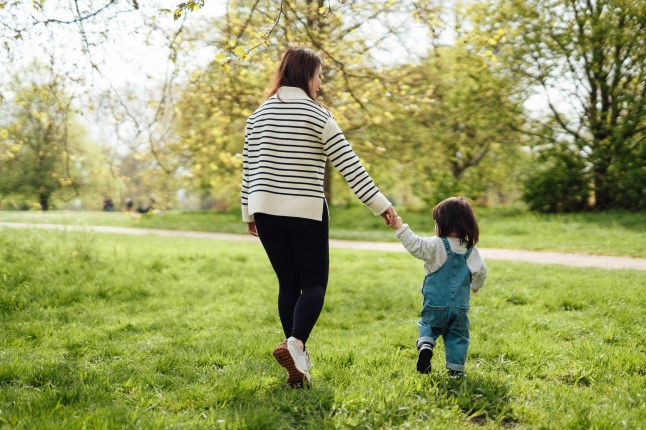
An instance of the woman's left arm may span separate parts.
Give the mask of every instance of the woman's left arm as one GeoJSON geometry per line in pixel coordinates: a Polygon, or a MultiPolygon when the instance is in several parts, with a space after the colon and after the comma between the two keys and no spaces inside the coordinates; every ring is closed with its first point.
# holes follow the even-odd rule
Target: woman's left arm
{"type": "Polygon", "coordinates": [[[380,215],[387,211],[392,205],[376,186],[346,139],[342,131],[332,116],[327,121],[322,134],[322,140],[324,153],[329,159],[334,166],[342,175],[360,201],[370,208],[375,215],[380,215]]]}

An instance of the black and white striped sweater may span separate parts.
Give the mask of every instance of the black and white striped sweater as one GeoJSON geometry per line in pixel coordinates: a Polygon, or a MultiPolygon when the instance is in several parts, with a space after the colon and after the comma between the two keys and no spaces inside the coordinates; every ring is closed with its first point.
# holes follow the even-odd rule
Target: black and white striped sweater
{"type": "Polygon", "coordinates": [[[241,196],[243,222],[253,222],[253,213],[261,213],[321,220],[324,200],[323,183],[326,156],[346,180],[357,197],[378,216],[392,205],[378,189],[345,138],[343,133],[330,113],[311,99],[300,88],[283,86],[247,119],[243,156],[243,172],[241,196]]]}

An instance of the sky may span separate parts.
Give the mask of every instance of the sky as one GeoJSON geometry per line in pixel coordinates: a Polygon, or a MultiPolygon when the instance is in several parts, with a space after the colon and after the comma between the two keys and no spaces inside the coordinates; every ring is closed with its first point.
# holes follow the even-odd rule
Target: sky
{"type": "MultiPolygon", "coordinates": [[[[100,117],[101,112],[96,105],[101,95],[108,91],[121,97],[125,104],[132,105],[133,112],[143,112],[146,101],[158,99],[170,65],[168,43],[159,32],[148,32],[144,16],[154,16],[159,27],[171,35],[180,27],[180,22],[173,20],[172,10],[179,0],[153,0],[144,2],[139,0],[140,12],[120,12],[118,8],[111,9],[98,19],[84,21],[84,30],[91,44],[89,50],[84,50],[85,43],[76,24],[62,24],[36,25],[23,33],[21,39],[16,39],[12,31],[0,24],[0,42],[8,41],[11,45],[11,50],[0,50],[0,82],[4,95],[10,94],[8,83],[12,76],[25,76],[35,61],[46,64],[51,64],[58,73],[66,77],[68,92],[76,99],[77,121],[84,125],[98,144],[124,148],[119,142],[120,138],[132,142],[128,135],[136,134],[134,129],[127,130],[127,125],[120,130],[124,136],[116,136],[113,127],[100,117]],[[163,8],[171,9],[169,13],[158,13],[163,8]],[[102,37],[100,32],[104,32],[108,37],[102,37]]],[[[70,20],[69,0],[46,0],[44,12],[33,9],[32,2],[20,2],[11,9],[0,9],[0,23],[11,23],[13,28],[26,28],[34,21],[46,19],[70,20]]],[[[225,12],[226,0],[207,0],[204,7],[187,15],[185,26],[194,26],[211,17],[221,16],[225,12]]],[[[215,54],[213,49],[199,47],[180,63],[179,79],[186,78],[192,69],[208,64],[215,54]]],[[[95,0],[86,0],[86,4],[102,5],[106,2],[95,0]]],[[[142,113],[140,120],[144,123],[150,120],[142,113]]]]}
{"type": "MultiPolygon", "coordinates": [[[[159,37],[147,37],[141,16],[135,12],[121,13],[105,27],[103,18],[94,22],[90,20],[85,23],[85,29],[91,41],[101,40],[97,33],[107,29],[109,36],[98,45],[90,48],[91,60],[98,64],[105,75],[115,86],[126,85],[148,86],[166,68],[168,55],[166,42],[159,37]]],[[[90,80],[95,73],[89,67],[90,57],[83,49],[83,40],[79,37],[78,26],[69,24],[63,25],[51,24],[47,27],[40,25],[25,33],[22,40],[11,40],[13,57],[9,63],[5,51],[0,51],[0,65],[15,72],[35,59],[45,62],[51,53],[58,58],[58,68],[72,75],[89,79],[92,85],[102,85],[101,79],[90,80]]],[[[413,27],[397,41],[393,39],[383,42],[381,51],[374,50],[374,55],[381,63],[391,63],[398,58],[405,58],[410,54],[422,54],[429,45],[419,42],[424,40],[423,29],[413,27]],[[405,47],[400,46],[402,42],[410,41],[405,47]]],[[[45,16],[63,20],[71,19],[69,13],[60,12],[69,9],[70,0],[45,0],[46,10],[44,14],[37,13],[29,1],[12,8],[11,13],[17,16],[16,21],[21,24],[28,23],[34,19],[41,19],[45,16]]],[[[179,27],[179,22],[173,21],[172,10],[179,0],[152,0],[144,2],[139,1],[141,9],[145,14],[151,15],[163,8],[168,8],[171,13],[157,16],[157,21],[167,32],[175,32],[179,27]]],[[[206,0],[204,7],[188,14],[185,25],[190,28],[206,18],[224,15],[227,0],[206,0]]],[[[215,52],[207,47],[198,45],[189,64],[202,65],[212,59],[215,52]]],[[[12,39],[10,32],[0,26],[0,40],[12,39]]],[[[381,30],[377,25],[364,30],[370,34],[380,34],[381,30]]],[[[104,4],[95,0],[85,0],[96,5],[104,4]]],[[[6,8],[0,10],[0,14],[11,12],[6,8]]],[[[400,19],[405,22],[406,17],[400,19]]]]}
{"type": "MultiPolygon", "coordinates": [[[[0,70],[4,68],[8,73],[0,73],[0,83],[4,84],[11,75],[17,73],[36,59],[47,63],[54,57],[55,68],[69,78],[71,91],[76,94],[81,104],[91,104],[90,99],[112,87],[112,92],[142,100],[159,98],[160,88],[169,69],[167,42],[158,33],[148,34],[141,14],[133,12],[119,14],[106,25],[104,19],[86,22],[85,29],[90,41],[97,41],[96,46],[90,47],[89,54],[83,50],[84,42],[79,35],[78,26],[71,24],[37,26],[25,34],[21,40],[12,39],[13,48],[10,53],[0,50],[0,70]],[[90,66],[91,62],[97,63],[99,72],[90,66]],[[102,38],[99,33],[106,30],[108,37],[102,38]]],[[[410,25],[410,18],[401,16],[402,23],[390,23],[407,29],[396,39],[385,40],[373,54],[377,61],[386,64],[424,54],[429,48],[427,36],[421,26],[410,25]]],[[[172,11],[179,0],[151,0],[145,2],[139,1],[141,11],[148,16],[156,15],[156,23],[169,34],[178,30],[180,23],[173,20],[172,11]],[[169,8],[169,14],[158,13],[161,8],[169,8]]],[[[215,49],[198,42],[193,49],[185,53],[178,64],[178,80],[186,80],[193,69],[207,65],[217,53],[215,49]]],[[[226,0],[206,0],[204,8],[188,13],[184,26],[189,28],[200,25],[206,19],[223,15],[226,9],[226,0]]],[[[46,0],[46,17],[66,20],[70,17],[61,11],[68,10],[69,0],[46,0]]],[[[21,6],[14,6],[15,21],[22,24],[33,21],[29,14],[41,20],[43,15],[36,12],[30,2],[22,2],[21,6]]],[[[105,132],[97,123],[97,119],[87,115],[84,121],[98,140],[110,140],[114,138],[109,130],[105,132]]],[[[545,108],[545,96],[537,95],[526,103],[529,110],[540,111],[545,108]]],[[[384,34],[378,24],[362,29],[370,34],[384,34]]],[[[0,26],[0,41],[11,39],[12,34],[0,26]]],[[[96,0],[84,0],[89,4],[105,4],[96,0]]],[[[0,10],[0,14],[9,13],[6,7],[0,10]]],[[[446,43],[450,43],[450,36],[446,36],[446,43]]],[[[558,93],[551,96],[558,101],[558,93]]],[[[1,22],[8,18],[0,15],[1,22]]]]}
{"type": "MultiPolygon", "coordinates": [[[[8,40],[12,47],[10,51],[0,50],[0,70],[4,69],[9,73],[0,73],[0,83],[6,84],[10,76],[23,73],[34,60],[46,63],[53,61],[54,68],[67,78],[69,91],[77,98],[79,107],[86,108],[96,103],[97,96],[109,90],[113,94],[117,94],[127,103],[138,101],[139,105],[158,98],[166,76],[174,65],[168,61],[168,43],[159,32],[149,33],[142,15],[154,16],[159,27],[170,35],[179,29],[181,22],[173,20],[172,12],[179,0],[161,0],[139,1],[140,12],[133,12],[129,1],[119,3],[128,12],[119,12],[118,6],[107,10],[97,19],[84,21],[84,30],[91,44],[88,52],[84,50],[85,43],[76,24],[63,24],[37,25],[24,33],[22,39],[15,39],[7,28],[0,26],[0,42],[8,40]],[[168,14],[159,14],[162,8],[168,8],[168,14]],[[97,68],[92,68],[91,63],[96,63],[97,68]],[[108,37],[101,37],[103,31],[108,37]]],[[[41,12],[34,8],[33,3],[16,0],[18,5],[0,10],[0,22],[13,22],[15,27],[27,26],[35,20],[51,19],[72,20],[69,10],[72,0],[44,0],[45,10],[41,12]]],[[[429,46],[419,42],[426,38],[421,27],[413,27],[396,39],[383,41],[381,50],[375,50],[373,54],[377,61],[386,64],[423,54],[429,46]]],[[[178,81],[188,80],[191,71],[208,64],[218,52],[199,40],[193,48],[184,52],[177,65],[178,81]]],[[[224,15],[226,8],[227,0],[205,0],[205,7],[186,14],[185,29],[200,26],[210,18],[224,15]]],[[[82,110],[80,119],[92,132],[94,138],[116,145],[114,133],[102,125],[98,109],[94,115],[82,110]]],[[[366,33],[380,35],[384,30],[377,24],[363,29],[366,33]]],[[[105,3],[98,0],[81,0],[80,4],[90,5],[92,10],[105,3]]],[[[401,23],[391,23],[407,29],[407,17],[401,16],[401,23]]],[[[145,109],[140,109],[141,117],[145,116],[145,109]]],[[[333,1],[332,6],[341,7],[333,1]]]]}

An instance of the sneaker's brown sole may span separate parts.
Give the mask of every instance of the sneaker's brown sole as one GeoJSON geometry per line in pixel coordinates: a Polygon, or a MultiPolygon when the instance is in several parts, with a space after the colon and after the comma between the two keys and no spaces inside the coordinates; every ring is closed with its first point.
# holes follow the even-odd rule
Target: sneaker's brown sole
{"type": "Polygon", "coordinates": [[[297,369],[293,360],[287,348],[278,348],[273,351],[273,355],[278,363],[282,366],[287,369],[288,373],[288,384],[294,386],[303,386],[303,384],[306,379],[305,375],[297,369]]]}

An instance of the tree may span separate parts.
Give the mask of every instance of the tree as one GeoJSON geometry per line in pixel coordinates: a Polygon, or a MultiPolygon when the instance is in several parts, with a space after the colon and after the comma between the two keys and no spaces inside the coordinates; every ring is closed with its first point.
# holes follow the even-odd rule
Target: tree
{"type": "MultiPolygon", "coordinates": [[[[205,195],[219,194],[219,198],[236,201],[239,188],[240,159],[246,118],[264,100],[262,96],[286,46],[299,44],[311,47],[322,54],[324,62],[324,84],[320,99],[334,114],[350,139],[354,131],[368,124],[371,113],[366,107],[374,97],[380,96],[373,82],[379,76],[370,57],[370,42],[365,34],[357,31],[363,24],[385,20],[396,10],[394,2],[375,1],[341,4],[332,12],[324,2],[253,0],[232,2],[225,16],[209,25],[210,30],[201,31],[191,38],[211,41],[220,52],[209,66],[194,74],[178,106],[178,119],[179,149],[188,159],[191,176],[197,188],[205,195]]],[[[358,141],[352,143],[361,156],[365,147],[358,141]]],[[[330,182],[326,181],[327,195],[331,202],[330,182]]]]}
{"type": "Polygon", "coordinates": [[[73,121],[72,100],[67,94],[58,76],[52,75],[41,81],[43,74],[36,74],[30,83],[26,74],[21,74],[19,82],[17,76],[14,80],[15,93],[3,97],[3,123],[0,128],[0,195],[19,194],[27,196],[37,196],[41,209],[49,210],[52,197],[57,196],[68,199],[78,195],[83,182],[79,169],[83,161],[78,140],[72,137],[70,132],[73,121]]]}
{"type": "MultiPolygon", "coordinates": [[[[174,23],[169,5],[161,1],[141,2],[134,0],[86,0],[73,2],[0,0],[0,68],[19,68],[24,60],[33,57],[49,63],[87,121],[92,119],[89,111],[97,114],[93,131],[110,129],[102,141],[105,156],[118,157],[126,148],[140,153],[142,145],[146,145],[161,169],[171,175],[174,167],[166,158],[163,147],[168,139],[168,116],[172,117],[177,78],[194,58],[185,59],[179,55],[185,18],[174,23]],[[158,64],[157,57],[166,54],[167,62],[151,70],[146,64],[158,64]],[[130,72],[118,73],[126,61],[130,72]],[[128,47],[128,49],[114,49],[111,45],[128,47]],[[146,57],[141,57],[142,47],[146,57]]],[[[7,75],[0,75],[0,83],[5,84],[7,75]]],[[[108,159],[108,163],[115,164],[117,159],[108,159]]],[[[187,58],[193,53],[186,49],[187,58]]]]}
{"type": "Polygon", "coordinates": [[[502,186],[507,192],[514,188],[505,185],[518,160],[522,159],[521,146],[524,139],[514,128],[521,126],[520,101],[514,99],[514,83],[498,76],[486,60],[470,50],[460,39],[455,46],[439,47],[429,52],[428,57],[415,65],[404,65],[386,74],[388,83],[385,100],[377,106],[382,115],[364,136],[374,145],[382,148],[392,161],[390,171],[402,170],[397,178],[407,181],[415,194],[429,205],[451,195],[460,194],[485,201],[493,195],[498,199],[502,186]]]}
{"type": "MultiPolygon", "coordinates": [[[[565,152],[552,149],[566,141],[570,148],[567,153],[588,165],[583,174],[592,186],[592,205],[598,209],[618,208],[641,209],[646,207],[646,157],[645,120],[646,70],[646,45],[643,38],[646,28],[646,9],[639,1],[611,0],[500,0],[482,4],[481,19],[477,24],[481,34],[499,34],[498,39],[494,46],[515,77],[526,84],[529,89],[542,89],[547,100],[547,113],[542,120],[526,131],[539,139],[542,149],[560,154],[565,152]]],[[[581,165],[576,160],[561,167],[581,165]]]]}
{"type": "MultiPolygon", "coordinates": [[[[323,103],[330,108],[351,143],[381,187],[399,196],[401,202],[413,205],[419,196],[426,202],[434,202],[448,194],[463,193],[483,201],[502,201],[519,186],[508,178],[517,174],[523,140],[519,133],[521,104],[515,82],[500,74],[499,68],[481,46],[472,42],[463,29],[453,46],[436,44],[418,63],[411,57],[401,57],[399,61],[385,67],[373,58],[373,48],[402,29],[388,22],[390,18],[413,15],[429,25],[430,33],[442,30],[435,21],[442,5],[410,2],[398,3],[383,1],[347,3],[332,10],[325,3],[242,1],[234,2],[225,16],[209,26],[216,30],[198,32],[190,38],[210,41],[221,52],[208,67],[194,74],[178,107],[177,133],[180,151],[186,158],[194,185],[205,195],[236,202],[239,185],[239,164],[246,117],[263,101],[261,96],[281,55],[288,44],[304,44],[321,52],[324,60],[323,103]],[[269,44],[260,53],[252,49],[265,41],[269,44]],[[371,30],[381,25],[378,35],[365,29],[366,22],[371,30]],[[279,8],[280,21],[275,21],[279,8]],[[418,196],[411,195],[411,186],[418,196]]],[[[335,200],[353,201],[343,187],[336,187],[335,200]]],[[[458,11],[463,21],[468,11],[463,8],[458,11]]],[[[437,42],[439,34],[429,34],[429,40],[437,42]]],[[[328,185],[341,181],[337,174],[328,185]]],[[[327,188],[329,202],[331,189],[327,188]]]]}

